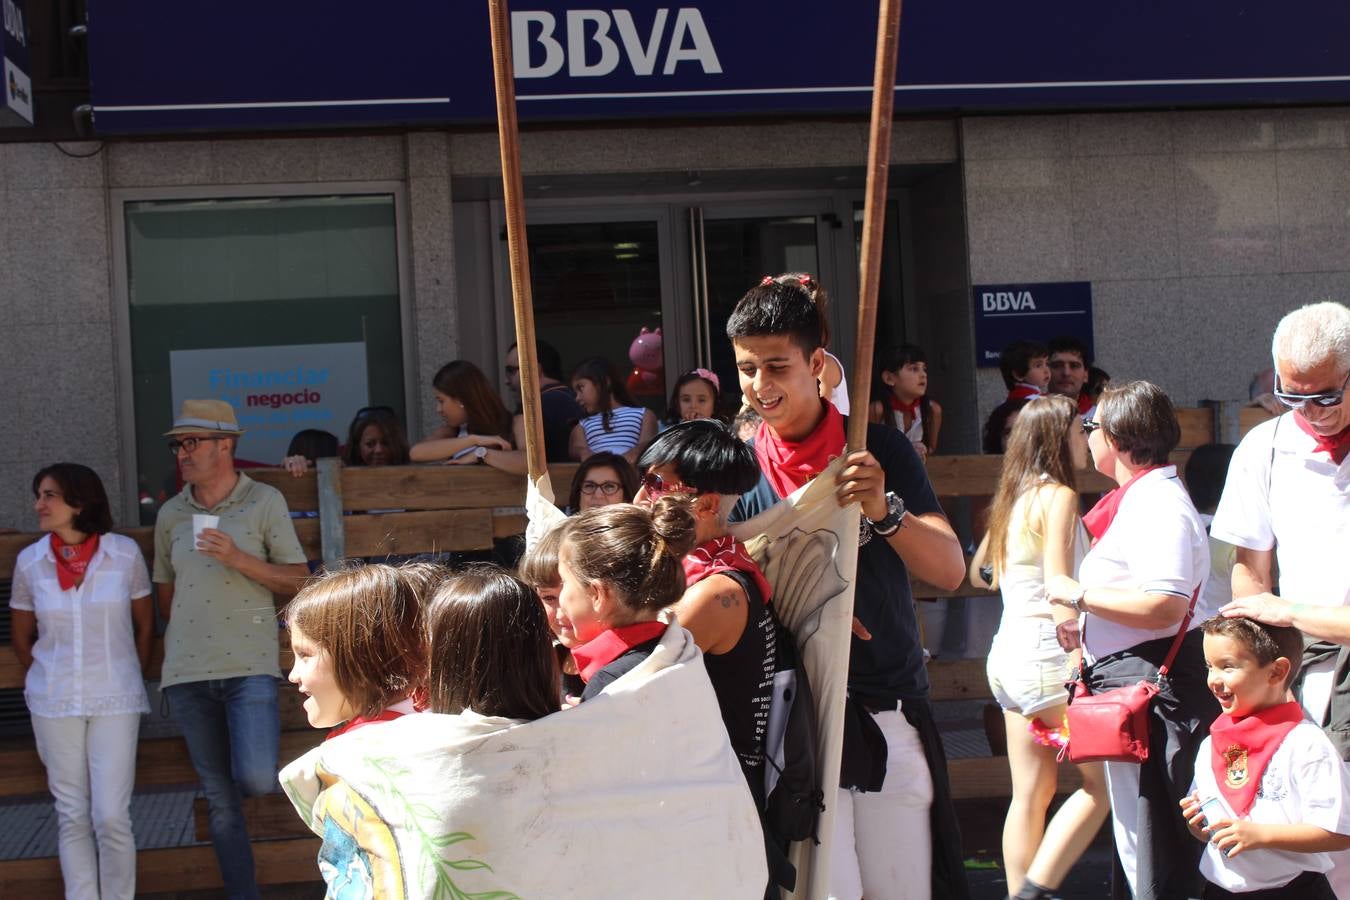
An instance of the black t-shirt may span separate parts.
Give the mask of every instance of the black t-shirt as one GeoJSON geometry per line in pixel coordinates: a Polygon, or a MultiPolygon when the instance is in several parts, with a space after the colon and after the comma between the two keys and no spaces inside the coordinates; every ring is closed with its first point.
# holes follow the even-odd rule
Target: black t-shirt
{"type": "Polygon", "coordinates": [[[570,462],[569,446],[571,431],[584,415],[571,389],[562,383],[545,387],[541,392],[541,414],[543,425],[546,462],[570,462]]]}
{"type": "MultiPolygon", "coordinates": [[[[858,552],[858,575],[855,585],[855,615],[872,635],[870,641],[852,637],[848,689],[861,699],[883,702],[927,698],[929,686],[906,564],[884,539],[874,535],[858,552]]],[[[886,490],[895,492],[904,502],[910,516],[942,512],[923,465],[910,441],[894,428],[869,423],[866,445],[885,471],[886,490]]],[[[780,501],[769,481],[762,476],[755,488],[741,497],[729,520],[742,521],[761,513],[780,501]]]]}

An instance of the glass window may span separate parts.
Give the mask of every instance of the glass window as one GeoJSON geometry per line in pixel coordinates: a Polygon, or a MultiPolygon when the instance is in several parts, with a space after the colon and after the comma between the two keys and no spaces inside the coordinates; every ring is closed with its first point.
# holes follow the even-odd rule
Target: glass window
{"type": "Polygon", "coordinates": [[[529,225],[528,236],[531,278],[537,336],[559,350],[566,380],[574,367],[585,358],[599,355],[610,361],[627,383],[634,400],[663,416],[667,399],[664,384],[665,355],[662,342],[655,340],[654,332],[663,325],[658,225],[653,221],[529,225]],[[638,342],[645,328],[650,335],[638,342]]]}
{"type": "Polygon", "coordinates": [[[179,488],[175,463],[163,436],[183,399],[219,398],[231,403],[245,432],[236,455],[242,465],[278,465],[295,433],[308,427],[329,431],[344,443],[349,422],[359,408],[377,403],[405,409],[395,206],[394,196],[386,194],[128,202],[124,207],[127,255],[138,487],[142,523],[151,522],[159,505],[179,488]]]}

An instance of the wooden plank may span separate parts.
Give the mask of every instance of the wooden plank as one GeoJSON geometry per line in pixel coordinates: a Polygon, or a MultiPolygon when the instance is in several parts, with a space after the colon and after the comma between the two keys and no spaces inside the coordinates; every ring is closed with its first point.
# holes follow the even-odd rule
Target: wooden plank
{"type": "Polygon", "coordinates": [[[282,493],[290,511],[315,511],[319,510],[317,479],[315,470],[311,469],[298,478],[281,468],[250,468],[245,470],[250,478],[273,487],[282,493]]]}
{"type": "Polygon", "coordinates": [[[476,509],[438,510],[347,516],[345,524],[347,554],[352,557],[366,557],[393,553],[404,554],[451,550],[460,551],[491,549],[494,532],[492,510],[488,508],[476,509]]]}
{"type": "MultiPolygon", "coordinates": [[[[1002,466],[1002,455],[931,456],[926,461],[928,477],[936,494],[943,497],[992,496],[996,489],[1002,466]]],[[[1084,470],[1076,473],[1079,491],[1085,493],[1097,493],[1112,489],[1115,485],[1103,476],[1093,470],[1084,470]]]]}
{"type": "Polygon", "coordinates": [[[1266,409],[1259,407],[1243,407],[1238,414],[1240,434],[1244,437],[1254,428],[1274,417],[1266,409]]]}
{"type": "MultiPolygon", "coordinates": [[[[268,794],[261,796],[243,798],[242,807],[248,833],[252,841],[275,840],[310,837],[312,833],[303,823],[285,794],[268,794]]],[[[194,836],[197,841],[207,842],[211,841],[209,823],[209,804],[205,797],[197,797],[193,802],[194,836]]]]}
{"type": "Polygon", "coordinates": [[[1208,408],[1178,408],[1176,411],[1177,419],[1181,429],[1181,439],[1178,447],[1189,449],[1215,441],[1215,423],[1213,410],[1208,408]]]}
{"type": "MultiPolygon", "coordinates": [[[[1007,757],[977,757],[961,759],[949,759],[947,765],[953,800],[1001,798],[1011,796],[1011,777],[1007,757]]],[[[1071,764],[1062,764],[1058,766],[1057,794],[1067,794],[1081,787],[1082,781],[1077,768],[1071,764]]]]}
{"type": "Polygon", "coordinates": [[[930,685],[930,699],[934,701],[948,701],[992,698],[986,673],[986,659],[931,660],[927,665],[930,685]]]}
{"type": "Polygon", "coordinates": [[[433,465],[370,468],[354,466],[343,471],[343,502],[349,510],[396,509],[414,510],[482,508],[523,505],[526,479],[483,466],[473,467],[433,465]]]}
{"type": "MultiPolygon", "coordinates": [[[[185,744],[181,737],[142,740],[138,746],[135,785],[139,787],[159,785],[189,785],[197,783],[197,775],[190,762],[185,744]]],[[[21,796],[45,793],[47,789],[46,772],[36,752],[31,745],[0,751],[0,796],[21,796]]],[[[282,732],[279,763],[284,764],[298,757],[321,742],[327,732],[315,729],[282,732]]]]}

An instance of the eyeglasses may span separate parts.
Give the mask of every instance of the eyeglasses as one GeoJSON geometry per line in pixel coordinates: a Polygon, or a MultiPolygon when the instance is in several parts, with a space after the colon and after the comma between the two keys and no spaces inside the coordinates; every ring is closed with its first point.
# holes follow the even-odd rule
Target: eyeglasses
{"type": "Polygon", "coordinates": [[[1090,419],[1085,418],[1081,422],[1081,426],[1084,434],[1090,436],[1095,431],[1102,427],[1100,424],[1090,419]]]}
{"type": "Polygon", "coordinates": [[[618,493],[622,488],[622,484],[614,481],[598,482],[587,480],[582,483],[580,489],[581,493],[588,496],[592,496],[598,492],[607,497],[613,496],[618,493]]]}
{"type": "Polygon", "coordinates": [[[648,497],[654,500],[664,494],[677,492],[681,493],[698,494],[697,490],[687,485],[677,482],[666,482],[660,475],[653,472],[648,472],[642,476],[642,486],[646,491],[648,497]]]}
{"type": "Polygon", "coordinates": [[[1290,393],[1281,390],[1278,375],[1275,380],[1274,396],[1284,405],[1296,410],[1301,409],[1308,404],[1324,408],[1335,407],[1342,403],[1345,391],[1350,382],[1350,371],[1339,390],[1335,390],[1309,394],[1290,393]]]}
{"type": "Polygon", "coordinates": [[[173,439],[167,442],[167,446],[172,454],[177,455],[180,450],[185,450],[188,454],[192,454],[202,442],[209,441],[219,441],[226,438],[223,436],[209,436],[207,437],[188,437],[180,439],[173,439]]]}

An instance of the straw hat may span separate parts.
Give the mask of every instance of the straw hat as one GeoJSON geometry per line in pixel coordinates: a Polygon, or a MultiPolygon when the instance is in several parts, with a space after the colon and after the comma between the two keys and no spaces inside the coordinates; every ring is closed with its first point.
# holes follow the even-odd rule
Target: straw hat
{"type": "Polygon", "coordinates": [[[230,435],[240,435],[245,432],[238,425],[234,409],[229,403],[220,400],[208,399],[195,400],[189,399],[184,401],[171,429],[165,432],[165,436],[206,432],[230,435]]]}

